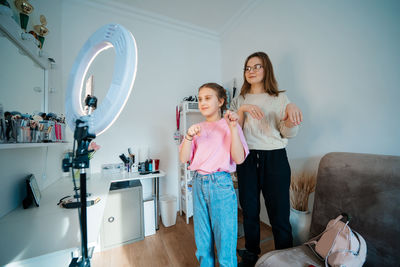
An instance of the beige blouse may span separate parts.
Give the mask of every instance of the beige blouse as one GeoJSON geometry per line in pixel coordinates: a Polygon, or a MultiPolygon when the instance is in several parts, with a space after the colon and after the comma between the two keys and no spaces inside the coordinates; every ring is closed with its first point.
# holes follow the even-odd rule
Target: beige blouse
{"type": "Polygon", "coordinates": [[[231,104],[230,109],[235,112],[244,104],[251,104],[260,107],[264,113],[264,118],[260,120],[254,118],[246,112],[244,114],[244,121],[243,130],[249,149],[262,150],[273,150],[287,147],[288,139],[297,135],[298,130],[298,126],[290,128],[286,127],[282,121],[286,107],[290,102],[285,93],[280,93],[279,96],[271,96],[265,92],[260,94],[247,94],[244,98],[240,95],[233,100],[231,104]]]}

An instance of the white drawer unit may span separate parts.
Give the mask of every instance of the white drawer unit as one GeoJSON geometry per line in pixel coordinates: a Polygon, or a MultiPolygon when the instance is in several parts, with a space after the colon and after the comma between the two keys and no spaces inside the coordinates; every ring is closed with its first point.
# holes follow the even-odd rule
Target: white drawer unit
{"type": "MultiPolygon", "coordinates": [[[[180,214],[185,213],[186,217],[186,222],[189,223],[189,219],[193,214],[193,208],[192,185],[192,179],[195,172],[188,170],[189,163],[183,164],[179,163],[178,170],[179,180],[178,181],[179,186],[180,214]]],[[[180,141],[184,138],[188,128],[192,125],[200,122],[204,120],[198,108],[198,102],[192,102],[184,101],[179,104],[180,116],[180,141]]]]}
{"type": "Polygon", "coordinates": [[[188,192],[187,196],[186,196],[182,194],[181,199],[182,206],[182,210],[188,218],[192,216],[193,216],[193,199],[192,192],[188,192]]]}
{"type": "Polygon", "coordinates": [[[139,180],[129,181],[115,182],[111,184],[110,190],[105,209],[101,230],[101,246],[102,250],[130,243],[144,239],[144,226],[142,186],[139,180]]]}
{"type": "Polygon", "coordinates": [[[154,199],[143,200],[144,212],[144,235],[147,236],[153,235],[156,233],[155,220],[155,210],[154,199]]]}
{"type": "Polygon", "coordinates": [[[193,186],[192,188],[193,182],[193,178],[194,172],[187,169],[188,165],[187,163],[183,164],[180,164],[180,170],[181,174],[180,179],[180,214],[184,213],[186,217],[186,222],[189,223],[189,218],[194,215],[193,214],[193,186]]]}

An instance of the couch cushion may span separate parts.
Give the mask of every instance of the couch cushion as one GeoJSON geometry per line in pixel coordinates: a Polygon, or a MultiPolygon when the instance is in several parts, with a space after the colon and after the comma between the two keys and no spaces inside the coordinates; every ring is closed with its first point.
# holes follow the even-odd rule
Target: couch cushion
{"type": "Polygon", "coordinates": [[[321,233],[325,228],[329,220],[335,218],[342,212],[346,212],[353,217],[349,225],[352,228],[363,236],[367,243],[368,251],[366,262],[364,266],[398,266],[399,262],[400,240],[400,156],[392,156],[334,152],[326,155],[321,159],[318,171],[317,181],[311,227],[311,237],[321,233]]]}
{"type": "Polygon", "coordinates": [[[282,250],[277,250],[269,252],[261,257],[257,262],[256,267],[306,267],[310,265],[314,265],[316,267],[320,267],[324,266],[322,262],[315,256],[311,249],[304,245],[282,250]]]}
{"type": "MultiPolygon", "coordinates": [[[[277,250],[269,252],[261,257],[256,263],[256,267],[308,267],[309,265],[313,265],[316,267],[321,266],[325,266],[324,262],[317,257],[308,246],[302,245],[297,247],[281,250],[277,250]]],[[[365,261],[367,250],[366,243],[362,236],[356,233],[359,238],[360,244],[360,248],[358,256],[353,258],[353,261],[351,262],[351,266],[362,266],[365,261]]]]}

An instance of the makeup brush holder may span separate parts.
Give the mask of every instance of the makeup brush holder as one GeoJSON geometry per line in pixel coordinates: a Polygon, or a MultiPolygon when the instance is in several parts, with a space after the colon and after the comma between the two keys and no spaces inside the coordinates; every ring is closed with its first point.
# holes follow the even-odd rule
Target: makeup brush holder
{"type": "Polygon", "coordinates": [[[41,142],[52,142],[56,141],[55,138],[55,123],[54,121],[50,121],[46,120],[48,121],[41,121],[39,122],[40,136],[41,142]]]}
{"type": "Polygon", "coordinates": [[[16,143],[17,141],[17,123],[15,119],[9,119],[8,121],[7,119],[5,123],[6,127],[5,134],[5,138],[7,143],[16,143]]]}
{"type": "Polygon", "coordinates": [[[53,122],[47,123],[49,122],[43,122],[39,123],[39,127],[33,129],[29,126],[27,122],[21,119],[16,120],[12,120],[8,136],[8,142],[10,143],[14,142],[21,143],[33,143],[48,142],[52,142],[56,141],[55,138],[54,129],[50,128],[53,122]],[[40,126],[41,123],[44,126],[40,126]],[[38,130],[41,129],[43,130],[38,130]]]}
{"type": "Polygon", "coordinates": [[[33,143],[37,143],[41,142],[41,140],[40,131],[37,129],[31,129],[31,142],[33,143]]]}
{"type": "Polygon", "coordinates": [[[65,140],[65,131],[66,125],[65,123],[55,122],[55,129],[54,127],[55,135],[55,141],[60,142],[66,141],[65,140]]]}
{"type": "Polygon", "coordinates": [[[17,143],[29,143],[32,141],[31,132],[31,128],[28,126],[18,126],[16,130],[17,132],[17,143]]]}

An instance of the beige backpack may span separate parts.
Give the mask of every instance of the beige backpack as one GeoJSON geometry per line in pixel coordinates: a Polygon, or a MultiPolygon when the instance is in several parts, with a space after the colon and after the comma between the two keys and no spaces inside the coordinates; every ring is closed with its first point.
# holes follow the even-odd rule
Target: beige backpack
{"type": "Polygon", "coordinates": [[[324,232],[305,243],[305,244],[309,246],[316,256],[325,262],[325,266],[340,267],[357,267],[362,266],[366,258],[366,249],[367,251],[365,240],[356,232],[351,230],[349,226],[350,217],[344,213],[333,220],[330,220],[324,232]],[[346,222],[340,220],[346,216],[346,222]]]}

